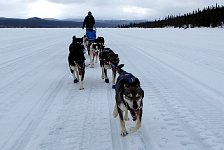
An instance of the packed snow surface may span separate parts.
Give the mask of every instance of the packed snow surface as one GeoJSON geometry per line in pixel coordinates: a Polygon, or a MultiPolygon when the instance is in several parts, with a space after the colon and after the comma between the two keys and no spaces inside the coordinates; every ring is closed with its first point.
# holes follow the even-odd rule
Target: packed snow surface
{"type": "MultiPolygon", "coordinates": [[[[86,66],[86,73],[84,81],[84,90],[79,90],[79,84],[74,84],[68,65],[68,47],[72,40],[72,36],[82,37],[86,31],[79,29],[0,29],[0,150],[7,150],[175,150],[224,150],[224,44],[223,40],[224,30],[220,28],[174,29],[97,29],[97,36],[105,37],[105,45],[119,54],[120,62],[124,64],[124,69],[139,78],[142,87],[145,93],[143,111],[142,126],[139,130],[124,137],[120,135],[119,119],[113,117],[113,109],[115,101],[115,92],[112,88],[111,73],[109,69],[110,84],[105,83],[101,78],[101,69],[98,62],[93,69],[86,66]]],[[[128,129],[134,126],[135,122],[131,119],[126,124],[128,129]]],[[[86,54],[86,65],[90,62],[86,54]]]]}

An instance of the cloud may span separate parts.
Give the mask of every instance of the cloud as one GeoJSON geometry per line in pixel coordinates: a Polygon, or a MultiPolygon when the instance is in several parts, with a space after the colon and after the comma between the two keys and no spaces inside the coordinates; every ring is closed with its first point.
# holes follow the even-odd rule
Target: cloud
{"type": "Polygon", "coordinates": [[[207,0],[90,0],[30,0],[0,0],[0,11],[1,17],[17,17],[22,18],[31,17],[56,18],[60,19],[73,18],[78,18],[80,19],[86,16],[88,11],[92,11],[93,14],[96,19],[144,19],[153,20],[157,18],[162,18],[172,14],[173,15],[182,14],[190,12],[198,8],[202,9],[210,5],[215,5],[216,2],[220,5],[224,5],[224,0],[207,0]]]}
{"type": "Polygon", "coordinates": [[[87,0],[48,0],[49,2],[61,4],[79,4],[87,2],[87,0]]]}
{"type": "Polygon", "coordinates": [[[25,17],[27,13],[28,8],[26,4],[24,4],[17,0],[10,0],[6,1],[0,1],[0,15],[1,15],[0,17],[4,17],[19,18],[25,18],[25,17]]]}
{"type": "Polygon", "coordinates": [[[45,0],[39,0],[35,2],[30,4],[29,7],[29,9],[27,15],[29,17],[33,17],[50,18],[56,18],[60,16],[62,12],[62,8],[61,5],[55,3],[49,2],[45,0]]]}

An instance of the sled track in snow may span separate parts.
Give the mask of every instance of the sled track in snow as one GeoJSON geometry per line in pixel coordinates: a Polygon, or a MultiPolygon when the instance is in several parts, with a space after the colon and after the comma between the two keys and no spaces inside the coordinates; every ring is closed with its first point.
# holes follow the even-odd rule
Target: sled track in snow
{"type": "MultiPolygon", "coordinates": [[[[58,83],[53,90],[51,89],[47,90],[46,92],[42,97],[33,107],[27,115],[20,123],[17,127],[14,132],[3,146],[1,149],[4,150],[4,149],[9,150],[20,149],[24,149],[26,145],[31,137],[34,130],[36,129],[40,122],[46,114],[49,108],[54,101],[58,93],[62,88],[64,84],[63,83],[65,76],[58,82],[58,83]],[[18,139],[14,139],[14,137],[19,137],[18,139]],[[51,91],[50,93],[49,95],[49,91],[51,91]],[[35,119],[34,117],[35,115],[35,119]]],[[[54,83],[51,84],[54,85],[54,83]]]]}
{"type": "MultiPolygon", "coordinates": [[[[188,45],[185,41],[179,40],[175,41],[171,40],[174,36],[166,33],[172,33],[177,37],[186,32],[167,29],[163,30],[155,29],[151,30],[139,29],[127,30],[105,29],[97,33],[105,33],[106,45],[119,54],[120,60],[124,65],[124,70],[131,73],[140,79],[142,88],[146,92],[143,101],[143,111],[142,126],[136,133],[131,133],[124,137],[120,135],[119,119],[113,117],[113,112],[115,100],[115,91],[111,87],[111,82],[107,85],[101,78],[101,69],[98,62],[93,69],[86,66],[86,73],[84,81],[84,90],[79,90],[79,84],[74,84],[67,62],[68,46],[73,34],[74,29],[70,30],[37,30],[28,35],[20,34],[32,31],[25,30],[7,39],[0,39],[3,43],[0,47],[3,52],[1,56],[0,69],[2,79],[0,86],[0,122],[1,126],[0,135],[0,150],[12,150],[16,149],[23,150],[122,150],[130,149],[139,150],[167,150],[171,149],[190,150],[224,150],[224,115],[223,104],[224,95],[222,91],[223,86],[217,87],[203,79],[197,78],[197,71],[187,72],[180,67],[189,68],[192,64],[200,71],[210,72],[213,77],[218,76],[216,81],[222,80],[223,70],[223,52],[220,47],[205,46],[196,43],[188,45]],[[178,66],[174,61],[182,63],[178,66]],[[18,54],[10,57],[11,53],[18,54]],[[199,60],[198,54],[202,54],[199,60]],[[11,39],[12,44],[8,43],[11,39]],[[33,64],[28,63],[33,61],[33,64]]],[[[136,124],[131,119],[126,124],[128,130],[136,124]]],[[[74,33],[78,36],[83,34],[78,28],[74,33]]],[[[111,71],[108,70],[108,76],[111,81],[111,71]]],[[[217,41],[210,41],[215,45],[217,41]]],[[[220,29],[217,33],[224,32],[220,29]]],[[[223,43],[217,43],[223,47],[223,43]]],[[[87,56],[86,62],[90,62],[87,56]]],[[[187,33],[192,34],[190,29],[187,33]]]]}
{"type": "MultiPolygon", "coordinates": [[[[168,126],[172,127],[172,131],[177,138],[178,136],[178,140],[183,147],[187,146],[189,147],[203,149],[208,149],[219,148],[214,146],[223,142],[223,136],[215,130],[205,126],[200,122],[206,120],[203,117],[195,118],[195,114],[193,114],[182,104],[178,100],[178,96],[175,91],[170,90],[166,81],[170,79],[166,78],[162,79],[156,77],[163,72],[156,71],[159,67],[173,71],[179,74],[181,78],[184,76],[206,89],[214,92],[217,96],[223,97],[223,94],[192,78],[184,73],[152,56],[143,52],[143,50],[136,48],[132,45],[128,48],[130,49],[135,48],[135,53],[141,53],[142,55],[141,59],[147,58],[149,63],[153,64],[150,69],[146,68],[142,65],[140,70],[136,63],[133,63],[132,59],[136,60],[138,59],[130,56],[125,58],[126,66],[132,66],[131,69],[135,68],[135,73],[139,74],[145,85],[149,85],[145,88],[151,90],[149,91],[145,90],[146,96],[144,99],[146,99],[148,94],[151,93],[148,100],[152,101],[154,106],[158,107],[160,113],[165,122],[167,122],[168,126]],[[159,90],[155,84],[160,84],[159,90]],[[220,134],[217,137],[211,136],[216,134],[220,134]],[[140,72],[145,71],[144,74],[140,72]],[[149,69],[151,71],[146,71],[149,69]]],[[[216,120],[214,125],[221,129],[224,124],[222,122],[223,119],[216,117],[221,115],[223,113],[221,112],[216,113],[216,110],[212,110],[210,107],[205,105],[199,106],[205,102],[199,100],[193,108],[195,108],[194,112],[195,111],[202,109],[208,113],[207,117],[212,120],[216,120]]],[[[187,86],[182,83],[179,82],[180,88],[187,86]]],[[[162,148],[164,144],[159,144],[159,147],[162,148]]],[[[221,110],[221,106],[215,106],[221,110]]],[[[167,128],[162,127],[160,128],[166,130],[167,128]]],[[[138,54],[132,54],[134,55],[139,57],[138,54]]],[[[192,89],[184,89],[188,91],[192,89]]],[[[200,98],[203,100],[204,96],[200,98]]],[[[169,139],[164,137],[164,139],[169,139]]],[[[161,68],[158,70],[162,70],[161,68]]],[[[146,100],[144,100],[145,104],[146,100]]],[[[144,119],[144,112],[143,117],[144,119]]],[[[122,47],[119,48],[122,49],[122,47]]]]}
{"type": "MultiPolygon", "coordinates": [[[[144,54],[148,57],[150,58],[148,59],[152,59],[156,62],[164,66],[166,66],[166,68],[168,68],[174,71],[179,74],[181,74],[181,76],[183,76],[189,79],[195,83],[196,83],[201,86],[201,87],[213,92],[217,95],[223,98],[224,100],[224,94],[222,92],[218,91],[215,89],[197,80],[193,78],[187,74],[183,72],[182,71],[175,68],[159,59],[149,54],[144,54]]],[[[139,50],[137,51],[143,54],[143,51],[141,50],[139,50]]],[[[220,102],[222,102],[221,100],[220,102]]]]}

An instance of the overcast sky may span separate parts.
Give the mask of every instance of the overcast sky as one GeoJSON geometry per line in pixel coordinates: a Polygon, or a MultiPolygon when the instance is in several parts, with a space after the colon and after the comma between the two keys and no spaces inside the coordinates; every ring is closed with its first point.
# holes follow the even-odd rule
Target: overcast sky
{"type": "Polygon", "coordinates": [[[80,19],[84,18],[90,10],[95,18],[96,19],[141,19],[152,20],[165,17],[165,16],[170,15],[182,14],[190,12],[198,8],[202,9],[205,7],[217,4],[220,5],[224,5],[224,0],[0,0],[0,17],[21,18],[25,18],[36,17],[45,18],[68,19],[66,18],[80,19]]]}

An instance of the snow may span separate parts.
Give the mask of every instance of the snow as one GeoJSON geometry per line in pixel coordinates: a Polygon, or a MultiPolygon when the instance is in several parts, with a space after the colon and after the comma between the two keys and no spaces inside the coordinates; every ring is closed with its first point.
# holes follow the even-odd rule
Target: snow
{"type": "MultiPolygon", "coordinates": [[[[143,111],[142,126],[139,130],[124,137],[120,135],[119,118],[113,118],[114,97],[115,92],[111,87],[112,83],[106,84],[101,78],[101,70],[98,62],[93,69],[86,66],[86,73],[84,83],[84,90],[79,90],[79,84],[74,84],[67,62],[68,47],[72,40],[73,35],[80,37],[84,35],[84,30],[78,29],[0,29],[0,126],[0,150],[7,150],[133,150],[224,150],[224,45],[223,40],[224,30],[220,28],[175,29],[169,28],[167,29],[97,29],[97,35],[105,37],[106,45],[119,54],[121,62],[125,64],[124,69],[139,78],[145,94],[143,111]]],[[[135,123],[131,119],[127,123],[127,128],[133,127],[135,123]]],[[[109,70],[109,76],[111,81],[111,74],[109,70]]],[[[90,62],[87,57],[86,63],[90,62]]]]}

